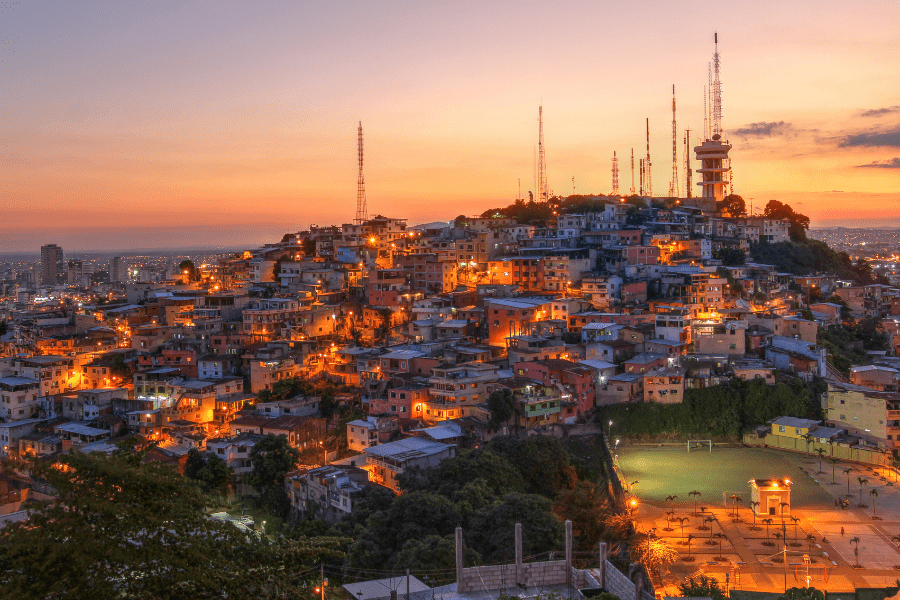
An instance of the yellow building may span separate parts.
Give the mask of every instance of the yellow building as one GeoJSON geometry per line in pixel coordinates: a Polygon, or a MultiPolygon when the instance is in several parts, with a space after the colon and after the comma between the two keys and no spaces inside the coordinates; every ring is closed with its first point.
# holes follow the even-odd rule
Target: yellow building
{"type": "Polygon", "coordinates": [[[751,489],[751,506],[757,516],[781,516],[786,517],[790,515],[791,501],[791,489],[792,482],[788,479],[754,479],[749,482],[751,489]]]}

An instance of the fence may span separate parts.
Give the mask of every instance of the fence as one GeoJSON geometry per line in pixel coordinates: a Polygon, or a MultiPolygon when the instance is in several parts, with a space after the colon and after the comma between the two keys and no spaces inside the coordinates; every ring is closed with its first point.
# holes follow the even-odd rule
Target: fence
{"type": "Polygon", "coordinates": [[[805,439],[794,437],[777,435],[769,433],[762,437],[755,433],[748,433],[743,435],[743,441],[746,445],[760,447],[764,446],[809,454],[813,457],[817,457],[816,449],[821,449],[825,452],[824,457],[886,467],[890,466],[891,458],[889,454],[873,449],[838,443],[832,444],[824,444],[817,442],[807,443],[805,439]]]}

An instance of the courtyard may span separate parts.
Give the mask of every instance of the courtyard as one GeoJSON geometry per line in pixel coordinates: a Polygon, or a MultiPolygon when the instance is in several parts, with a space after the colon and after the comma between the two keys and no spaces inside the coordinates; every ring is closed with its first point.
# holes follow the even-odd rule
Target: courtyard
{"type": "Polygon", "coordinates": [[[826,456],[820,463],[819,457],[765,448],[713,446],[686,451],[686,446],[618,446],[616,460],[625,491],[635,500],[634,519],[640,531],[651,531],[678,551],[679,559],[661,579],[666,595],[677,595],[675,584],[698,572],[717,578],[725,588],[778,592],[787,587],[810,585],[831,591],[848,591],[860,587],[880,587],[893,584],[900,574],[900,486],[893,481],[897,474],[865,465],[841,462],[832,465],[826,456]],[[753,516],[749,480],[771,478],[791,480],[791,504],[783,514],[753,516]],[[782,562],[786,545],[787,561],[782,562]]]}

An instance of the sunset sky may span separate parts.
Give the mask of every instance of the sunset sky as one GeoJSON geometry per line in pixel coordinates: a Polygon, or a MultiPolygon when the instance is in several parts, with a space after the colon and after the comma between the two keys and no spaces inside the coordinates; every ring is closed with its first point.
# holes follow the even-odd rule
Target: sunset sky
{"type": "Polygon", "coordinates": [[[356,212],[356,122],[364,123],[368,211],[424,223],[507,204],[532,188],[538,105],[543,104],[548,177],[553,192],[587,194],[611,191],[610,162],[614,149],[620,157],[622,190],[630,188],[629,153],[645,154],[644,119],[650,117],[654,193],[665,196],[671,173],[671,86],[677,86],[679,140],[688,126],[699,140],[703,127],[703,90],[717,30],[722,64],[725,133],[733,145],[734,190],[761,208],[772,197],[788,202],[818,225],[900,224],[900,5],[894,0],[816,1],[451,2],[307,1],[273,2],[57,1],[0,2],[0,198],[5,222],[0,251],[36,251],[42,243],[58,243],[66,250],[261,243],[307,226],[349,222],[356,212]]]}

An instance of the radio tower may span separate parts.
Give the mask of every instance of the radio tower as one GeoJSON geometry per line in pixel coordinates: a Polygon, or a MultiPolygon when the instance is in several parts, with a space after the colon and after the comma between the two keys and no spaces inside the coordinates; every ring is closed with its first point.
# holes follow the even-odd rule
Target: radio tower
{"type": "Polygon", "coordinates": [[[547,179],[544,141],[542,119],[542,106],[539,106],[539,129],[538,152],[538,202],[547,202],[549,198],[547,179]]]}
{"type": "Polygon", "coordinates": [[[714,77],[710,91],[711,97],[711,124],[712,130],[711,135],[712,139],[720,139],[722,135],[722,97],[720,77],[720,56],[718,52],[717,41],[717,33],[714,34],[715,48],[713,58],[713,69],[714,77]]]}
{"type": "Polygon", "coordinates": [[[645,161],[645,180],[644,184],[646,196],[651,197],[653,196],[652,187],[651,170],[650,149],[649,126],[649,117],[646,120],[646,137],[647,153],[645,161]]]}
{"type": "Polygon", "coordinates": [[[635,194],[635,172],[634,151],[632,147],[631,152],[631,183],[630,194],[633,195],[635,194]]]}
{"type": "Polygon", "coordinates": [[[358,181],[357,204],[355,223],[361,224],[368,220],[367,215],[367,204],[366,200],[363,167],[363,132],[360,120],[358,130],[358,164],[359,168],[358,181]]]}
{"type": "Polygon", "coordinates": [[[672,141],[673,147],[672,170],[672,176],[669,188],[669,197],[677,197],[679,194],[678,169],[677,148],[676,106],[675,91],[675,87],[673,83],[673,88],[672,111],[673,115],[672,122],[672,141]]]}
{"type": "Polygon", "coordinates": [[[685,162],[684,169],[686,176],[686,198],[692,198],[692,189],[691,184],[692,176],[690,162],[690,136],[691,130],[686,128],[685,132],[684,145],[684,158],[685,162]]]}
{"type": "MultiPolygon", "coordinates": [[[[728,154],[732,146],[722,139],[722,99],[720,75],[720,57],[718,50],[716,32],[713,62],[708,66],[709,86],[709,109],[704,116],[704,128],[705,140],[698,146],[694,148],[700,167],[697,171],[701,180],[696,184],[701,186],[703,198],[721,201],[730,190],[731,166],[728,154]]],[[[704,105],[706,109],[706,94],[704,105]]]]}
{"type": "Polygon", "coordinates": [[[612,195],[619,195],[619,169],[617,156],[615,150],[612,160],[612,195]]]}

